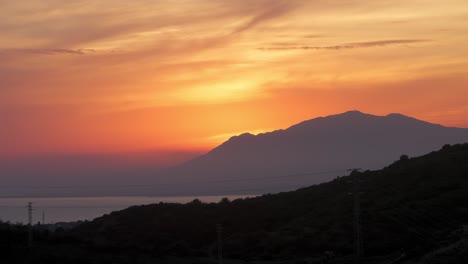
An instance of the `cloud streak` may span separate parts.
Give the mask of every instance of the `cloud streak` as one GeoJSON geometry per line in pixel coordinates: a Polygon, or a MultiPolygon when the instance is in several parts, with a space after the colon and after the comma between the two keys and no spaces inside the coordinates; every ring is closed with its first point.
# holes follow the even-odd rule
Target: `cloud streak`
{"type": "Polygon", "coordinates": [[[290,50],[335,50],[352,49],[359,48],[378,47],[396,45],[412,44],[417,43],[426,42],[429,40],[417,39],[395,39],[391,40],[385,40],[362,42],[348,43],[344,44],[328,46],[310,46],[306,45],[300,46],[266,47],[259,48],[259,50],[275,51],[290,50]]]}
{"type": "Polygon", "coordinates": [[[290,11],[293,7],[294,6],[287,2],[283,2],[281,3],[276,5],[272,7],[266,11],[259,14],[250,19],[248,22],[235,29],[232,33],[233,34],[240,33],[248,30],[262,23],[273,19],[283,15],[290,11]]]}
{"type": "Polygon", "coordinates": [[[0,52],[17,53],[40,54],[38,55],[58,55],[62,54],[75,55],[83,55],[96,52],[96,50],[92,49],[66,49],[56,48],[53,48],[49,49],[12,49],[0,50],[0,52]]]}

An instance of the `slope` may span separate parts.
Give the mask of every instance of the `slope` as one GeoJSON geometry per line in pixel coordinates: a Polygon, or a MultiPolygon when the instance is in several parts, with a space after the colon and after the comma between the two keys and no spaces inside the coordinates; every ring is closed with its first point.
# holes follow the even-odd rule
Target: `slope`
{"type": "MultiPolygon", "coordinates": [[[[161,256],[209,257],[215,253],[216,224],[223,224],[226,257],[233,259],[268,260],[316,259],[322,257],[324,251],[333,251],[337,258],[346,258],[352,254],[353,232],[353,203],[349,194],[351,190],[350,177],[346,175],[329,182],[290,192],[232,201],[225,200],[217,204],[204,204],[197,201],[187,204],[159,204],[144,206],[137,206],[99,218],[76,229],[74,233],[93,247],[122,252],[134,251],[161,256]]],[[[420,157],[408,159],[404,157],[382,170],[361,172],[358,176],[363,194],[361,198],[363,239],[366,258],[392,258],[404,254],[408,258],[419,256],[446,243],[450,245],[450,233],[468,223],[468,144],[445,147],[439,151],[420,157]]]]}

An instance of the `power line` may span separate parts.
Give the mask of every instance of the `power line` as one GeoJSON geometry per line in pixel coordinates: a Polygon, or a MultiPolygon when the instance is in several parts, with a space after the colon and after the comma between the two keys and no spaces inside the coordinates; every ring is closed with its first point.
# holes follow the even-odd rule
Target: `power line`
{"type": "Polygon", "coordinates": [[[218,254],[218,264],[222,264],[223,262],[223,255],[222,248],[223,250],[222,243],[222,230],[223,228],[221,224],[217,224],[216,226],[217,230],[218,254]]]}
{"type": "Polygon", "coordinates": [[[338,173],[346,172],[348,170],[342,169],[340,170],[321,171],[315,172],[310,172],[290,174],[275,176],[254,177],[248,178],[235,178],[219,180],[196,181],[176,183],[166,183],[144,184],[136,184],[114,185],[89,185],[75,186],[71,185],[63,186],[0,186],[1,189],[74,189],[81,188],[79,189],[89,188],[87,189],[104,188],[106,189],[111,188],[142,188],[147,187],[168,186],[172,186],[174,185],[179,186],[185,184],[190,184],[197,183],[199,184],[214,183],[235,182],[246,181],[263,180],[284,178],[301,177],[317,175],[323,174],[338,173]]]}
{"type": "MultiPolygon", "coordinates": [[[[405,208],[403,205],[398,208],[398,214],[395,212],[389,212],[384,215],[383,211],[388,211],[388,209],[384,209],[382,212],[376,211],[377,214],[386,218],[393,222],[405,227],[410,233],[417,236],[423,240],[432,244],[436,246],[440,238],[435,237],[434,231],[441,227],[449,225],[453,227],[458,226],[452,220],[448,218],[444,219],[436,218],[429,213],[434,210],[428,210],[422,211],[413,209],[405,208]]],[[[379,190],[379,193],[387,194],[391,195],[400,192],[395,187],[385,186],[385,190],[379,190]]]]}
{"type": "MultiPolygon", "coordinates": [[[[100,209],[113,208],[117,209],[131,206],[133,205],[114,206],[109,206],[39,206],[36,208],[45,209],[100,209]]],[[[188,195],[185,193],[167,193],[165,194],[161,194],[157,196],[134,196],[136,197],[159,198],[182,197],[198,197],[217,196],[221,197],[225,196],[229,196],[229,194],[217,195],[196,194],[192,194],[188,195]]],[[[244,192],[268,190],[293,188],[299,188],[302,186],[292,185],[290,186],[283,186],[267,188],[259,188],[243,189],[239,189],[229,190],[229,192],[244,192]]],[[[24,206],[20,206],[0,205],[0,208],[24,208],[24,206]]],[[[80,198],[79,196],[75,198],[80,198]]],[[[95,198],[100,198],[99,196],[95,198]]],[[[101,197],[104,198],[106,197],[101,197]]]]}
{"type": "MultiPolygon", "coordinates": [[[[417,208],[419,209],[411,209],[411,210],[410,214],[418,216],[419,218],[417,219],[418,223],[418,227],[421,227],[421,222],[430,223],[428,224],[434,227],[444,226],[459,227],[460,225],[461,224],[455,222],[454,220],[447,217],[442,217],[443,219],[439,218],[442,216],[440,216],[437,218],[430,213],[435,211],[440,212],[441,210],[445,210],[448,208],[443,207],[439,208],[436,210],[427,210],[421,211],[420,207],[417,208]]],[[[379,190],[380,194],[381,193],[392,195],[399,192],[399,190],[394,187],[390,186],[386,185],[388,186],[385,186],[385,190],[379,190]]],[[[407,211],[410,209],[404,209],[407,211]]],[[[424,205],[419,205],[422,206],[424,205]]]]}
{"type": "Polygon", "coordinates": [[[361,169],[359,168],[349,169],[351,173],[353,186],[353,190],[354,224],[354,245],[355,249],[354,256],[354,264],[360,264],[361,256],[362,245],[360,215],[360,199],[359,176],[361,169]]]}
{"type": "MultiPolygon", "coordinates": [[[[38,206],[35,208],[42,209],[101,209],[114,208],[116,209],[121,208],[127,206],[125,205],[121,206],[38,206]]],[[[24,208],[24,206],[10,206],[7,208],[24,208]]],[[[6,206],[0,206],[0,208],[4,208],[6,206]]]]}

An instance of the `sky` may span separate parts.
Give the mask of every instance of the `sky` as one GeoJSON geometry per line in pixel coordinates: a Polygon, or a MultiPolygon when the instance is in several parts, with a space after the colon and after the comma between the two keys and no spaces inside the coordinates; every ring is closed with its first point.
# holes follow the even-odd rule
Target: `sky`
{"type": "Polygon", "coordinates": [[[0,159],[22,159],[47,155],[119,155],[132,152],[138,162],[156,162],[163,165],[173,164],[207,151],[233,136],[244,132],[259,133],[287,127],[304,120],[355,109],[368,113],[383,115],[396,112],[447,126],[468,127],[468,2],[464,0],[346,0],[290,0],[286,1],[254,0],[249,1],[229,0],[90,1],[34,0],[18,1],[0,0],[0,159]],[[150,159],[144,153],[153,153],[150,159]]]}

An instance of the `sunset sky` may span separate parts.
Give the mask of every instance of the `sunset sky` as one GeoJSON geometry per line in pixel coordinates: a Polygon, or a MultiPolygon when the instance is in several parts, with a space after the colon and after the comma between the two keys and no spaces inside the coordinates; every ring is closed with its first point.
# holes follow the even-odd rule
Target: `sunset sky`
{"type": "Polygon", "coordinates": [[[203,152],[242,132],[258,133],[283,128],[306,119],[357,109],[364,112],[380,115],[397,112],[435,123],[468,128],[468,2],[464,0],[400,0],[370,1],[336,0],[282,1],[260,0],[250,1],[228,0],[90,1],[36,0],[18,1],[0,0],[0,156],[15,157],[49,154],[104,153],[138,153],[151,151],[160,153],[203,152]]]}

